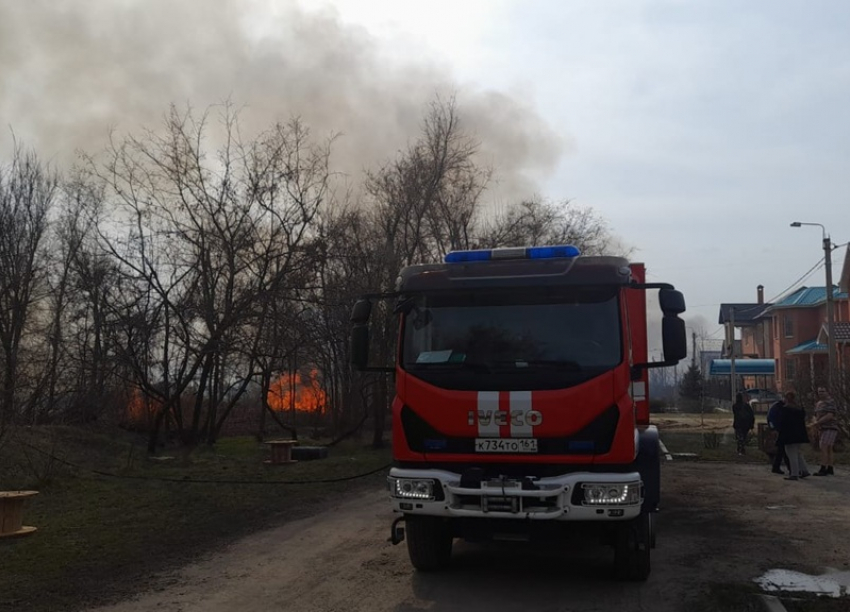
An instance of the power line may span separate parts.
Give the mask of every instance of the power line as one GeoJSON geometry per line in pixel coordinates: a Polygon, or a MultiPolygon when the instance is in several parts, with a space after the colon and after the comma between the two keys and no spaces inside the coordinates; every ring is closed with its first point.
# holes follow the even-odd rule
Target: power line
{"type": "MultiPolygon", "coordinates": [[[[804,281],[815,272],[824,267],[825,261],[823,257],[818,260],[818,262],[801,277],[790,286],[781,292],[775,297],[767,301],[771,302],[783,296],[791,290],[796,288],[796,286],[804,281]]],[[[847,242],[839,244],[833,244],[833,251],[840,247],[850,245],[850,242],[847,242]]]]}
{"type": "Polygon", "coordinates": [[[771,303],[787,294],[788,292],[797,288],[797,285],[805,281],[810,276],[824,266],[824,261],[821,257],[818,262],[799,278],[793,282],[790,286],[783,290],[773,298],[766,301],[771,303]]]}

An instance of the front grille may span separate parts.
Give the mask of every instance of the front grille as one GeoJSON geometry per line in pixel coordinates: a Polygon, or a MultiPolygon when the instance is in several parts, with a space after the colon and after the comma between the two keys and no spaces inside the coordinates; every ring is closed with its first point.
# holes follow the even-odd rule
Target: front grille
{"type": "MultiPolygon", "coordinates": [[[[598,415],[581,430],[568,436],[555,438],[545,437],[538,438],[538,455],[602,455],[609,452],[613,443],[619,421],[620,412],[618,406],[612,405],[598,415]]],[[[430,460],[444,454],[476,455],[474,437],[465,437],[449,436],[440,432],[421,415],[405,404],[400,411],[400,419],[405,438],[411,451],[426,454],[430,460]]]]}
{"type": "Polygon", "coordinates": [[[461,495],[456,498],[456,503],[452,506],[457,509],[472,510],[486,512],[507,512],[515,514],[549,512],[555,511],[558,507],[558,496],[544,497],[496,496],[461,495]]]}

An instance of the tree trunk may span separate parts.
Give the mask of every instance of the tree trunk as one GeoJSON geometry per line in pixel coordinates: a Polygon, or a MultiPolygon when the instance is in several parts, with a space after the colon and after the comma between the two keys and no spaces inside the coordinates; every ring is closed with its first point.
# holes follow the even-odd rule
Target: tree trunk
{"type": "Polygon", "coordinates": [[[384,447],[384,432],[386,420],[389,390],[388,379],[387,375],[381,375],[377,385],[377,391],[373,398],[373,433],[372,448],[376,449],[380,449],[384,447]]]}
{"type": "Polygon", "coordinates": [[[148,453],[152,455],[156,453],[160,430],[164,419],[171,406],[167,403],[159,409],[156,414],[153,425],[149,434],[147,449],[148,453]]]}

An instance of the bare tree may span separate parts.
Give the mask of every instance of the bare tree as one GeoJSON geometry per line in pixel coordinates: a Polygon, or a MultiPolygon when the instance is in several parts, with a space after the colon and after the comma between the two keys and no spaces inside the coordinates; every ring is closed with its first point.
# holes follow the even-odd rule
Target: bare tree
{"type": "MultiPolygon", "coordinates": [[[[354,373],[349,366],[349,316],[352,303],[363,293],[393,289],[399,270],[406,265],[440,261],[451,249],[568,242],[593,255],[617,250],[604,223],[591,209],[536,199],[525,201],[491,217],[481,204],[492,174],[480,161],[478,140],[465,130],[455,99],[436,99],[426,108],[419,133],[396,158],[364,175],[360,200],[339,202],[329,188],[331,139],[317,142],[299,119],[277,124],[252,139],[241,135],[237,113],[224,104],[218,122],[203,114],[171,108],[160,128],[113,141],[101,160],[89,157],[83,170],[59,193],[56,176],[18,149],[11,165],[0,173],[0,329],[3,386],[0,390],[0,431],[11,418],[42,419],[68,407],[90,410],[141,393],[144,405],[151,406],[149,448],[153,452],[166,429],[186,445],[215,441],[240,399],[260,393],[259,413],[295,430],[296,419],[268,410],[270,384],[283,372],[316,368],[328,399],[325,413],[336,438],[356,431],[371,418],[373,446],[383,445],[391,394],[389,377],[354,373]],[[49,217],[50,204],[62,196],[61,213],[49,217]],[[51,237],[49,262],[45,257],[45,236],[51,237]]],[[[373,362],[391,364],[397,329],[391,305],[383,304],[373,312],[373,362]]]]}
{"type": "Polygon", "coordinates": [[[374,278],[384,272],[384,267],[373,250],[379,237],[369,215],[346,206],[325,209],[316,226],[316,238],[313,242],[313,259],[315,263],[315,284],[306,295],[311,307],[305,319],[309,334],[309,349],[321,371],[329,399],[328,414],[337,441],[357,433],[366,420],[369,411],[364,399],[376,385],[374,380],[350,369],[349,335],[351,306],[358,297],[379,287],[374,278]]]}
{"type": "Polygon", "coordinates": [[[148,449],[154,450],[158,429],[170,415],[183,442],[192,446],[202,437],[212,444],[226,419],[257,373],[258,358],[274,298],[278,300],[289,279],[307,264],[302,251],[310,236],[311,222],[327,194],[329,143],[315,145],[300,120],[279,124],[252,141],[242,142],[236,114],[227,106],[221,114],[221,145],[209,156],[207,115],[197,118],[190,110],[180,114],[174,107],[166,118],[164,134],[152,132],[112,146],[107,164],[95,170],[114,198],[123,233],[101,233],[102,246],[117,262],[122,293],[113,297],[125,338],[118,350],[132,369],[139,388],[159,405],[148,449]],[[182,405],[183,395],[191,389],[195,401],[186,420],[182,405]]]}
{"type": "Polygon", "coordinates": [[[583,254],[591,255],[612,254],[616,248],[606,222],[590,208],[577,206],[568,200],[560,202],[550,202],[538,199],[530,199],[511,206],[488,221],[483,222],[477,241],[482,248],[505,246],[543,245],[552,244],[571,244],[577,246],[583,254]]]}
{"type": "MultiPolygon", "coordinates": [[[[463,131],[454,98],[447,101],[437,99],[431,105],[424,119],[420,136],[403,154],[380,170],[367,175],[366,188],[370,201],[368,223],[371,236],[365,243],[372,246],[374,258],[372,283],[383,289],[392,287],[399,269],[405,265],[439,260],[448,250],[467,247],[482,193],[490,177],[490,170],[482,169],[476,162],[477,142],[463,131]]],[[[382,446],[389,401],[389,379],[382,375],[376,390],[373,418],[373,447],[382,446]]],[[[389,363],[394,332],[391,316],[385,316],[383,324],[374,325],[378,363],[389,363]]]]}
{"type": "Polygon", "coordinates": [[[48,214],[56,196],[58,181],[57,175],[42,164],[34,152],[27,152],[16,144],[10,166],[0,167],[0,344],[3,360],[2,387],[0,391],[0,435],[12,420],[19,416],[19,383],[21,371],[21,355],[28,323],[45,275],[44,255],[42,248],[48,225],[48,214]]]}

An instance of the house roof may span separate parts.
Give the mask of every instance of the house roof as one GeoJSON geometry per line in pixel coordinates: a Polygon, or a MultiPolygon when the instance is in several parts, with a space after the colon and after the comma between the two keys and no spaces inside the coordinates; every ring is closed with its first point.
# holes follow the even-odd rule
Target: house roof
{"type": "Polygon", "coordinates": [[[765,309],[771,306],[771,304],[735,303],[726,303],[720,305],[720,310],[718,324],[724,324],[730,321],[732,309],[734,309],[734,318],[736,326],[753,324],[760,316],[765,309]]]}
{"type": "MultiPolygon", "coordinates": [[[[850,343],[850,322],[834,322],[835,341],[839,343],[850,343]]],[[[828,328],[827,324],[824,324],[821,329],[818,335],[817,341],[824,344],[827,342],[828,336],[828,328]]]]}
{"type": "MultiPolygon", "coordinates": [[[[775,375],[775,359],[735,359],[735,371],[736,375],[775,375]]],[[[709,371],[709,375],[731,375],[731,359],[712,359],[709,371]]]]}
{"type": "MultiPolygon", "coordinates": [[[[826,302],[826,287],[801,287],[772,305],[769,310],[780,308],[790,308],[813,307],[818,306],[826,302]]],[[[848,299],[848,292],[841,292],[834,285],[833,290],[833,299],[848,299]]]]}
{"type": "Polygon", "coordinates": [[[814,339],[796,346],[786,351],[786,355],[794,355],[818,353],[826,353],[828,349],[827,345],[818,342],[818,339],[814,339]]]}

